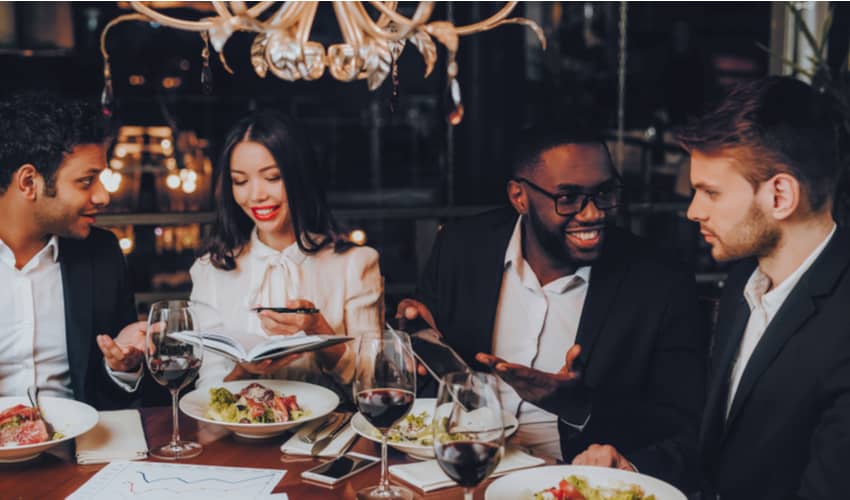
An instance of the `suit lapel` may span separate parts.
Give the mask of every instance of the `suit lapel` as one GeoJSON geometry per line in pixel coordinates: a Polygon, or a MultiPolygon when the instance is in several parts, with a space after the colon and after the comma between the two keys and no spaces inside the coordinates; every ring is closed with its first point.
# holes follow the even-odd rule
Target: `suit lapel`
{"type": "Polygon", "coordinates": [[[743,373],[730,410],[726,425],[727,430],[738,415],[757,381],[780,352],[789,339],[801,330],[804,324],[817,310],[813,297],[829,293],[848,262],[847,239],[843,233],[836,232],[832,240],[812,266],[801,278],[770,323],[756,347],[743,373]]]}
{"type": "MultiPolygon", "coordinates": [[[[591,269],[590,279],[587,296],[584,304],[575,342],[583,348],[579,358],[579,369],[586,365],[596,340],[606,321],[611,316],[610,312],[614,307],[614,303],[626,274],[628,258],[616,252],[619,248],[627,246],[623,243],[615,240],[619,239],[612,234],[605,247],[605,254],[591,269]]],[[[612,233],[617,230],[611,229],[612,233]]]]}
{"type": "Polygon", "coordinates": [[[719,315],[716,334],[712,367],[713,369],[700,435],[701,445],[707,456],[711,457],[718,448],[724,425],[725,407],[728,395],[731,367],[738,351],[741,339],[750,315],[750,309],[743,296],[739,293],[737,299],[719,315]]]}
{"type": "Polygon", "coordinates": [[[93,325],[92,293],[93,287],[93,264],[87,253],[78,251],[76,245],[64,239],[60,239],[60,264],[62,276],[68,358],[73,388],[77,400],[85,400],[86,377],[88,366],[93,325]]]}
{"type": "Polygon", "coordinates": [[[475,302],[469,310],[474,312],[474,318],[485,318],[487,321],[473,320],[469,322],[475,326],[471,330],[471,334],[458,337],[462,339],[460,353],[468,362],[474,359],[475,354],[480,351],[491,352],[498,304],[504,272],[504,263],[505,253],[518,218],[517,214],[511,206],[503,210],[503,214],[493,226],[483,228],[480,249],[476,249],[473,275],[461,284],[465,292],[461,294],[460,299],[475,302]]]}

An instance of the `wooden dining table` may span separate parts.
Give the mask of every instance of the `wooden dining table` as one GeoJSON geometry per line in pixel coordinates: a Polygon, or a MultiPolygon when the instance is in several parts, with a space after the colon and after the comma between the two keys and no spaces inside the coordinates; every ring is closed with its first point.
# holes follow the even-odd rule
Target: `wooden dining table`
{"type": "MultiPolygon", "coordinates": [[[[196,458],[177,461],[186,464],[228,466],[286,470],[284,477],[274,488],[273,493],[287,493],[290,500],[309,499],[354,499],[358,490],[378,484],[380,476],[380,464],[374,465],[331,488],[304,481],[300,473],[327,460],[283,455],[279,446],[292,435],[288,433],[261,440],[240,438],[219,426],[196,421],[180,413],[180,437],[200,442],[204,447],[203,453],[196,458]]],[[[0,464],[0,499],[63,499],[75,491],[100,470],[104,465],[79,465],[74,461],[72,450],[69,446],[63,457],[62,449],[52,453],[45,453],[30,461],[12,464],[0,464]]],[[[140,409],[148,446],[153,447],[168,442],[171,432],[171,409],[166,407],[140,409]]],[[[414,498],[450,500],[463,498],[463,490],[458,487],[445,488],[427,493],[407,485],[414,493],[414,498]]],[[[359,436],[353,446],[353,451],[380,457],[380,445],[359,436]]],[[[409,463],[413,460],[390,448],[388,455],[389,464],[409,463]]],[[[486,481],[475,490],[475,499],[482,499],[490,481],[486,481]]],[[[403,484],[391,475],[391,483],[403,484]]]]}

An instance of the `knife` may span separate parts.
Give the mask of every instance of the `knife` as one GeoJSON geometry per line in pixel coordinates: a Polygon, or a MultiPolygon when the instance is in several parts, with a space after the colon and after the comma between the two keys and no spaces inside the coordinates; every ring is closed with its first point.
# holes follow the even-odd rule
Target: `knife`
{"type": "Polygon", "coordinates": [[[314,456],[318,456],[339,434],[347,428],[347,425],[352,416],[352,413],[346,413],[333,428],[333,429],[322,438],[315,442],[311,449],[310,455],[314,456]]]}

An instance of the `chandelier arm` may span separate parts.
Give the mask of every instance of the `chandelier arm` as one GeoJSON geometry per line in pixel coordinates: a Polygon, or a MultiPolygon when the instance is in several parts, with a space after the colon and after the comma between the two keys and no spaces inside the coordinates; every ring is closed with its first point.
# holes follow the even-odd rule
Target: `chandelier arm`
{"type": "Polygon", "coordinates": [[[219,15],[222,19],[227,20],[235,16],[233,16],[228,7],[229,2],[217,1],[210,1],[215,10],[219,15]]]}
{"type": "Polygon", "coordinates": [[[104,61],[108,60],[109,56],[106,49],[106,38],[108,33],[111,28],[118,24],[129,21],[139,21],[146,22],[151,20],[146,16],[139,13],[129,13],[117,17],[106,24],[100,36],[100,50],[104,61]]]}
{"type": "Polygon", "coordinates": [[[269,7],[273,6],[277,2],[273,1],[261,1],[247,10],[247,14],[255,18],[265,12],[269,7]]]}
{"type": "Polygon", "coordinates": [[[286,1],[271,18],[266,25],[277,30],[285,30],[293,25],[297,20],[303,6],[303,2],[293,1],[286,1]]]}
{"type": "Polygon", "coordinates": [[[482,32],[495,27],[495,24],[500,22],[506,18],[511,13],[518,3],[517,1],[507,2],[499,11],[489,18],[475,23],[463,26],[459,26],[455,28],[456,33],[460,36],[468,35],[482,32]]]}
{"type": "MultiPolygon", "coordinates": [[[[405,27],[415,24],[417,28],[426,22],[433,10],[434,6],[432,1],[420,2],[414,15],[413,18],[409,19],[395,11],[395,5],[387,6],[384,2],[372,0],[370,4],[393,21],[405,27]],[[423,18],[419,20],[421,14],[423,18]]],[[[395,36],[395,33],[386,35],[395,36]]]]}
{"type": "Polygon", "coordinates": [[[302,46],[308,42],[313,24],[318,8],[318,1],[310,1],[308,2],[303,2],[303,10],[305,13],[303,18],[299,24],[297,29],[296,38],[302,46]]]}
{"type": "Polygon", "coordinates": [[[433,2],[420,2],[413,17],[402,22],[398,32],[391,32],[382,28],[372,20],[365,8],[360,2],[353,2],[351,8],[356,10],[358,14],[356,18],[361,28],[376,38],[391,41],[403,40],[411,35],[413,31],[422,26],[426,22],[433,10],[433,2]]]}
{"type": "Polygon", "coordinates": [[[234,0],[229,3],[231,8],[234,15],[243,15],[247,13],[247,8],[245,2],[241,1],[234,0]]]}
{"type": "Polygon", "coordinates": [[[351,11],[349,11],[348,2],[340,1],[334,1],[333,5],[341,32],[346,43],[354,49],[354,53],[357,54],[359,49],[363,42],[362,32],[356,28],[351,18],[351,11]]]}
{"type": "Polygon", "coordinates": [[[138,1],[131,1],[130,3],[134,10],[148,17],[148,21],[153,21],[168,27],[189,31],[208,31],[213,25],[213,21],[209,20],[199,21],[189,21],[178,19],[162,14],[138,1]]]}
{"type": "MultiPolygon", "coordinates": [[[[376,23],[379,27],[384,28],[392,21],[388,15],[381,13],[376,23]]],[[[394,0],[385,2],[387,7],[393,11],[397,11],[398,2],[394,0]]]]}
{"type": "Polygon", "coordinates": [[[505,19],[489,26],[488,29],[492,29],[498,27],[509,24],[518,24],[527,27],[533,31],[537,37],[543,50],[546,50],[547,46],[545,35],[541,27],[534,21],[524,18],[520,18],[515,18],[505,19]]]}

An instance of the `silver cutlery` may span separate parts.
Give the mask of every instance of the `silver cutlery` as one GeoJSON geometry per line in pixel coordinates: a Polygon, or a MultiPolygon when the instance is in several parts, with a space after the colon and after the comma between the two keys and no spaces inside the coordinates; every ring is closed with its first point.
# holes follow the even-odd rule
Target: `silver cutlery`
{"type": "Polygon", "coordinates": [[[311,444],[315,443],[318,438],[320,433],[331,426],[337,422],[340,417],[340,415],[336,413],[332,413],[329,418],[328,418],[313,429],[313,430],[306,434],[299,435],[299,440],[307,444],[311,444]]]}
{"type": "Polygon", "coordinates": [[[346,413],[328,434],[324,437],[315,442],[311,449],[310,455],[314,457],[318,455],[342,432],[347,428],[347,425],[352,416],[352,413],[346,413]]]}

